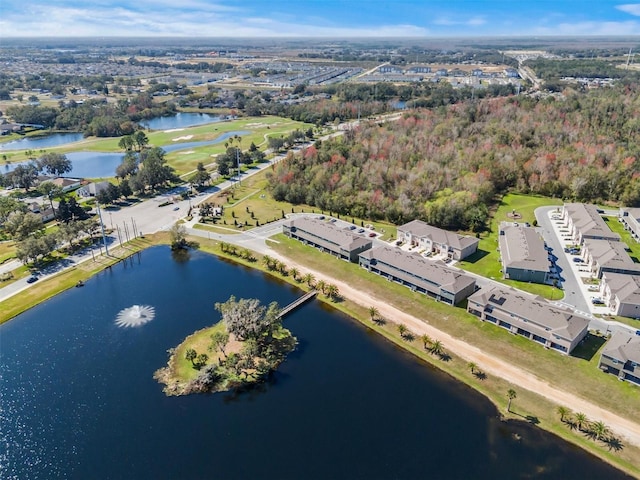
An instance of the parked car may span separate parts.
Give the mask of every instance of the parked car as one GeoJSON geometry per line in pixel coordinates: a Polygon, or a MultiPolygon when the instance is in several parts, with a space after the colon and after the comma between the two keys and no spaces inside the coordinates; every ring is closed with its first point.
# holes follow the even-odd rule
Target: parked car
{"type": "Polygon", "coordinates": [[[370,237],[374,237],[377,235],[373,232],[370,232],[368,236],[370,237]]]}
{"type": "Polygon", "coordinates": [[[335,223],[337,220],[338,219],[332,218],[330,221],[330,222],[335,223]]]}
{"type": "Polygon", "coordinates": [[[27,279],[27,283],[31,284],[32,283],[33,283],[39,279],[35,276],[31,276],[27,279]]]}
{"type": "Polygon", "coordinates": [[[364,233],[365,230],[363,228],[359,228],[361,229],[358,229],[357,233],[364,233]]]}
{"type": "Polygon", "coordinates": [[[349,230],[355,230],[356,228],[356,226],[355,225],[351,225],[347,228],[349,228],[349,230]]]}
{"type": "Polygon", "coordinates": [[[583,263],[583,260],[579,257],[573,257],[572,260],[573,262],[578,263],[583,263]]]}
{"type": "Polygon", "coordinates": [[[599,287],[596,285],[592,285],[588,287],[588,290],[591,291],[599,291],[599,287]]]}
{"type": "Polygon", "coordinates": [[[591,300],[592,304],[596,305],[600,305],[604,304],[603,300],[597,297],[593,297],[591,300]]]}
{"type": "Polygon", "coordinates": [[[324,220],[326,217],[323,215],[322,215],[318,217],[320,220],[324,220]]]}
{"type": "Polygon", "coordinates": [[[181,207],[177,206],[172,209],[175,211],[176,211],[180,209],[180,208],[181,207]]]}

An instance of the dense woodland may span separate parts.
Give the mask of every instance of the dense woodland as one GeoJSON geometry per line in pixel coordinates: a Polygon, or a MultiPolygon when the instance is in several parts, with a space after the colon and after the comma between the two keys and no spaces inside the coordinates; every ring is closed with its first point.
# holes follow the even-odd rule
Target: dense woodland
{"type": "Polygon", "coordinates": [[[564,99],[518,96],[466,101],[447,107],[407,112],[398,122],[368,123],[335,140],[315,144],[300,155],[292,156],[280,163],[270,175],[270,187],[275,199],[309,204],[331,212],[399,223],[418,218],[449,229],[482,230],[488,217],[488,208],[500,195],[510,190],[525,193],[534,193],[579,201],[618,202],[628,205],[640,206],[640,86],[635,84],[583,93],[567,91],[564,99]]]}
{"type": "Polygon", "coordinates": [[[128,135],[136,131],[140,127],[135,123],[141,120],[176,113],[176,106],[172,103],[158,104],[153,101],[151,94],[143,93],[129,99],[123,98],[118,100],[117,104],[108,104],[102,100],[90,100],[81,104],[71,101],[66,103],[61,102],[57,108],[45,106],[30,105],[9,107],[6,113],[17,123],[35,124],[42,125],[46,128],[54,128],[60,130],[79,131],[88,136],[108,137],[128,135]]]}

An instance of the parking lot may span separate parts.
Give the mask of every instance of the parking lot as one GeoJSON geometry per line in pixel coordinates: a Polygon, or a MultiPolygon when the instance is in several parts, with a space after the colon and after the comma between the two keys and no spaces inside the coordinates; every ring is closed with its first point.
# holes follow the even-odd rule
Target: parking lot
{"type": "MultiPolygon", "coordinates": [[[[566,225],[562,220],[561,215],[552,209],[548,213],[551,225],[551,234],[555,235],[562,249],[557,252],[555,248],[552,254],[556,257],[555,268],[558,279],[562,281],[565,289],[569,286],[575,294],[581,295],[584,299],[583,305],[589,313],[608,314],[613,312],[601,301],[600,282],[584,261],[580,246],[575,244],[566,225]],[[558,261],[561,255],[564,259],[563,263],[558,261]],[[576,281],[570,281],[572,275],[576,281]],[[563,264],[564,268],[560,267],[559,263],[563,264]]],[[[550,239],[544,238],[551,244],[550,239]]]]}

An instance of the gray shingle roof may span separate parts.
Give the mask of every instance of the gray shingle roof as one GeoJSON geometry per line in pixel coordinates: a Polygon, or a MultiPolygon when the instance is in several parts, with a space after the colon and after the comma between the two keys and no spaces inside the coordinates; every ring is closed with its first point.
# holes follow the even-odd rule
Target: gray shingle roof
{"type": "Polygon", "coordinates": [[[627,361],[631,361],[640,365],[640,336],[620,331],[616,331],[606,344],[602,352],[602,354],[626,363],[627,361]]]}
{"type": "Polygon", "coordinates": [[[500,252],[503,260],[503,264],[507,267],[546,272],[549,271],[549,265],[548,254],[544,246],[544,241],[534,227],[517,226],[503,222],[500,226],[500,229],[504,234],[499,235],[500,252]]]}
{"type": "Polygon", "coordinates": [[[626,246],[624,243],[615,241],[592,239],[584,239],[584,245],[593,259],[600,267],[620,269],[635,271],[640,272],[640,264],[634,262],[625,250],[626,246]]]}
{"type": "Polygon", "coordinates": [[[605,282],[611,291],[611,294],[617,296],[620,302],[627,304],[640,305],[640,275],[631,275],[609,272],[605,272],[603,276],[603,282],[605,282]]]}
{"type": "Polygon", "coordinates": [[[430,238],[433,242],[450,246],[456,249],[461,250],[469,246],[470,245],[480,243],[477,238],[462,235],[435,227],[420,220],[414,220],[398,227],[398,231],[409,232],[413,235],[422,238],[430,238]]]}
{"type": "Polygon", "coordinates": [[[604,220],[597,211],[597,207],[591,204],[575,203],[566,203],[564,207],[576,228],[580,231],[583,237],[597,237],[606,238],[614,240],[620,240],[620,235],[611,231],[604,220]]]}
{"type": "Polygon", "coordinates": [[[442,261],[434,261],[428,260],[417,254],[405,252],[397,248],[382,246],[367,251],[360,254],[361,257],[369,259],[375,259],[376,261],[391,265],[397,269],[408,273],[406,279],[420,286],[419,277],[430,281],[438,285],[445,290],[454,294],[463,290],[470,285],[475,283],[475,279],[458,270],[447,267],[442,261]]]}
{"type": "Polygon", "coordinates": [[[563,338],[573,339],[580,334],[589,323],[589,319],[566,308],[557,306],[538,296],[530,294],[504,286],[490,286],[483,288],[470,296],[468,300],[484,305],[491,305],[496,308],[549,329],[563,338]]]}
{"type": "Polygon", "coordinates": [[[288,221],[286,225],[303,231],[319,237],[349,252],[372,243],[369,239],[340,228],[336,227],[333,223],[324,221],[310,217],[302,217],[288,221]]]}

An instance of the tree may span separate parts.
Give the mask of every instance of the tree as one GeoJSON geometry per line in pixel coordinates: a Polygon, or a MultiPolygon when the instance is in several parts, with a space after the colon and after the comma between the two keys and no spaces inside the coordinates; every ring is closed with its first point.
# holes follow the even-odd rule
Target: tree
{"type": "Polygon", "coordinates": [[[195,368],[195,364],[194,360],[195,360],[197,356],[197,352],[192,348],[188,348],[185,352],[185,359],[192,362],[192,364],[195,368]]]}
{"type": "Polygon", "coordinates": [[[577,412],[574,417],[575,423],[577,428],[581,431],[585,430],[589,423],[587,416],[587,415],[581,412],[577,412]]]}
{"type": "Polygon", "coordinates": [[[12,171],[6,174],[8,183],[23,188],[28,192],[30,188],[34,185],[37,179],[38,171],[36,164],[32,163],[25,165],[19,165],[12,171]]]}
{"type": "Polygon", "coordinates": [[[122,179],[119,186],[120,194],[126,199],[133,194],[129,181],[125,178],[123,179],[122,179]]]}
{"type": "Polygon", "coordinates": [[[210,182],[210,174],[206,170],[203,163],[199,162],[197,165],[196,172],[190,177],[189,181],[195,186],[200,187],[210,182]]]}
{"type": "Polygon", "coordinates": [[[379,316],[379,312],[378,309],[374,306],[370,306],[368,310],[371,320],[371,321],[375,321],[375,319],[379,316]]]}
{"type": "Polygon", "coordinates": [[[408,330],[407,326],[403,324],[398,324],[397,329],[400,336],[404,338],[405,335],[407,334],[408,330]]]}
{"type": "Polygon", "coordinates": [[[262,259],[263,264],[268,270],[272,270],[274,267],[276,260],[272,257],[268,255],[264,255],[262,259]]]}
{"type": "Polygon", "coordinates": [[[122,149],[126,151],[132,151],[135,143],[132,135],[124,135],[120,140],[118,144],[118,146],[122,149]]]}
{"type": "Polygon", "coordinates": [[[433,341],[429,350],[433,355],[442,356],[444,353],[444,346],[442,342],[438,340],[434,340],[436,341],[433,341]]]}
{"type": "Polygon", "coordinates": [[[590,426],[590,432],[594,435],[597,440],[606,440],[610,433],[610,429],[601,421],[595,421],[590,426]]]}
{"type": "Polygon", "coordinates": [[[236,301],[235,297],[231,296],[226,302],[215,304],[215,308],[222,314],[222,319],[229,333],[233,335],[241,341],[251,338],[255,339],[265,334],[269,335],[275,328],[279,326],[281,321],[278,317],[279,310],[277,303],[273,302],[268,308],[260,304],[260,301],[256,299],[241,299],[236,301]]]}
{"type": "Polygon", "coordinates": [[[139,159],[138,155],[134,152],[127,152],[124,157],[121,164],[116,167],[116,176],[123,179],[130,176],[134,175],[138,172],[139,164],[139,159]]]}
{"type": "Polygon", "coordinates": [[[303,277],[303,282],[307,284],[310,288],[313,288],[315,280],[315,279],[314,275],[310,273],[306,273],[303,277]]]}
{"type": "Polygon", "coordinates": [[[133,135],[133,142],[134,142],[136,146],[138,151],[142,151],[148,144],[149,143],[148,139],[146,135],[143,130],[137,130],[133,135]]]}
{"type": "Polygon", "coordinates": [[[177,179],[173,167],[168,165],[165,156],[165,152],[161,148],[155,147],[145,152],[141,161],[142,167],[138,173],[137,176],[144,185],[154,191],[159,186],[169,181],[177,179]]]}
{"type": "Polygon", "coordinates": [[[423,348],[426,350],[428,349],[430,344],[432,343],[432,340],[430,336],[426,334],[423,334],[420,338],[423,344],[423,348]]]}
{"type": "Polygon", "coordinates": [[[337,286],[333,284],[328,284],[326,287],[326,292],[325,294],[334,301],[339,297],[339,290],[337,286]]]}
{"type": "Polygon", "coordinates": [[[316,284],[316,290],[317,290],[324,294],[326,293],[327,284],[324,280],[320,279],[316,284]]]}
{"type": "Polygon", "coordinates": [[[568,408],[564,406],[558,406],[557,411],[557,412],[560,416],[561,421],[565,423],[566,418],[571,414],[571,410],[568,408]]]}
{"type": "Polygon", "coordinates": [[[175,223],[169,230],[171,245],[171,249],[174,250],[184,248],[186,244],[186,230],[183,224],[179,223],[175,223]]]}
{"type": "Polygon", "coordinates": [[[226,359],[227,357],[225,350],[229,340],[229,333],[226,331],[217,331],[210,336],[211,342],[209,349],[215,352],[219,350],[226,359]]]}
{"type": "Polygon", "coordinates": [[[517,394],[515,390],[513,389],[509,389],[507,393],[508,400],[507,411],[510,412],[510,408],[512,400],[515,400],[513,399],[517,398],[517,394]]]}
{"type": "Polygon", "coordinates": [[[29,212],[17,211],[10,214],[4,224],[4,227],[7,233],[12,236],[15,240],[20,241],[25,239],[33,234],[41,233],[44,228],[42,219],[39,215],[29,212]]]}
{"type": "Polygon", "coordinates": [[[37,188],[38,192],[45,196],[49,200],[51,208],[55,215],[55,210],[52,202],[53,198],[60,196],[62,193],[62,189],[50,181],[46,181],[39,184],[37,188]]]}
{"type": "Polygon", "coordinates": [[[470,370],[472,374],[476,374],[475,373],[477,369],[477,364],[473,362],[469,362],[468,361],[467,366],[470,370]]]}
{"type": "Polygon", "coordinates": [[[203,367],[207,363],[208,359],[208,355],[205,353],[201,353],[197,355],[194,365],[198,368],[198,369],[203,367]]]}
{"type": "Polygon", "coordinates": [[[65,155],[57,153],[47,153],[40,157],[37,163],[39,170],[54,176],[59,176],[69,172],[72,170],[72,163],[65,155]]]}
{"type": "Polygon", "coordinates": [[[295,281],[298,281],[298,278],[300,274],[299,270],[295,267],[292,267],[289,272],[292,277],[295,281]]]}

